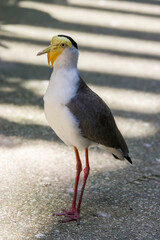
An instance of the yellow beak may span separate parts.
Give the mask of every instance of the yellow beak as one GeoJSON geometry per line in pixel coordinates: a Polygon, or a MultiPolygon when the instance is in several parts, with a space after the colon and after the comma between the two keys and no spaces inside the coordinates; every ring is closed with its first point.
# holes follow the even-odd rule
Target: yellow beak
{"type": "Polygon", "coordinates": [[[37,53],[37,56],[43,55],[44,54],[50,52],[51,48],[51,46],[50,44],[47,48],[37,53]]]}
{"type": "Polygon", "coordinates": [[[50,66],[53,67],[53,65],[58,56],[60,55],[63,50],[63,49],[58,47],[57,45],[53,46],[54,45],[49,45],[47,48],[37,53],[37,56],[39,56],[47,53],[48,65],[48,66],[52,65],[50,66]]]}

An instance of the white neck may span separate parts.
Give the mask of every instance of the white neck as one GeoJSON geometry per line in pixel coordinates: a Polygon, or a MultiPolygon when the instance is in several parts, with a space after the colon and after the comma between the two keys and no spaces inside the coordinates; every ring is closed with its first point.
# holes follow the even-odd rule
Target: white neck
{"type": "Polygon", "coordinates": [[[68,48],[64,49],[60,56],[56,59],[53,72],[51,76],[48,88],[45,95],[45,101],[55,102],[59,102],[65,104],[73,97],[74,97],[78,88],[79,76],[77,68],[78,56],[78,51],[77,49],[73,47],[72,48],[66,47],[68,48]]]}
{"type": "Polygon", "coordinates": [[[57,71],[59,69],[67,69],[76,68],[77,70],[78,54],[79,56],[78,51],[75,47],[70,48],[68,47],[67,47],[63,50],[63,51],[58,57],[55,62],[54,67],[54,71],[57,71]]]}

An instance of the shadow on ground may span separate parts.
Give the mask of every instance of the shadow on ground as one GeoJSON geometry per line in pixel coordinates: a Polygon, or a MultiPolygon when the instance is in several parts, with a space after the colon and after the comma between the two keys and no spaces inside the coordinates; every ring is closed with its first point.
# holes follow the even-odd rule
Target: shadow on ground
{"type": "MultiPolygon", "coordinates": [[[[106,239],[106,234],[108,239],[112,240],[116,239],[120,240],[129,239],[140,240],[153,239],[155,240],[159,238],[158,228],[159,200],[159,182],[160,176],[158,172],[159,164],[154,160],[159,158],[159,145],[160,133],[158,130],[154,135],[145,137],[133,137],[127,138],[127,142],[130,148],[134,160],[134,165],[125,167],[117,170],[108,172],[102,168],[99,172],[91,173],[86,190],[84,202],[82,208],[82,223],[78,228],[74,224],[61,225],[54,219],[50,215],[48,219],[47,214],[55,211],[63,205],[69,206],[71,199],[68,193],[66,193],[66,188],[71,184],[71,180],[67,180],[66,184],[56,183],[49,184],[43,187],[38,185],[37,189],[33,190],[35,186],[30,178],[32,188],[28,189],[28,195],[33,195],[28,205],[31,206],[38,209],[34,219],[38,220],[42,216],[43,219],[38,231],[43,231],[48,239],[63,239],[67,240],[76,239],[106,239]],[[56,189],[56,184],[60,187],[55,193],[52,189],[56,189]],[[144,146],[144,144],[151,144],[149,148],[144,146]],[[106,215],[99,214],[98,211],[106,213],[106,215]],[[50,230],[46,231],[46,227],[50,226],[50,230]]],[[[119,29],[111,27],[101,27],[72,23],[66,23],[53,18],[47,13],[37,10],[23,8],[18,5],[19,1],[14,1],[4,0],[0,2],[0,11],[1,21],[3,25],[10,24],[24,25],[58,29],[74,30],[85,33],[91,33],[109,36],[118,36],[130,39],[159,42],[160,38],[160,33],[143,32],[119,29]]],[[[36,106],[41,109],[43,108],[43,101],[41,95],[25,87],[22,83],[28,82],[32,79],[39,80],[44,80],[49,79],[51,71],[47,67],[10,61],[0,60],[0,82],[1,86],[0,95],[0,103],[9,106],[36,106]]],[[[99,72],[80,71],[80,74],[86,79],[88,84],[122,90],[122,89],[133,90],[136,92],[153,93],[157,96],[160,90],[160,84],[159,79],[155,79],[139,77],[131,77],[123,75],[113,74],[106,74],[99,72]]],[[[59,140],[49,127],[38,124],[20,123],[9,120],[6,118],[1,118],[0,123],[0,134],[4,137],[18,137],[19,139],[36,140],[43,140],[47,142],[59,143],[59,140]]],[[[152,54],[147,54],[135,53],[128,51],[124,52],[119,50],[101,49],[81,46],[80,51],[96,52],[131,58],[147,59],[151,60],[159,60],[160,56],[152,54]]],[[[118,10],[111,8],[102,9],[94,6],[89,7],[81,5],[80,7],[74,4],[70,4],[66,1],[42,1],[36,1],[46,3],[84,9],[92,9],[109,12],[156,18],[160,16],[159,14],[152,14],[142,13],[134,11],[118,10]]],[[[148,114],[114,109],[114,115],[123,117],[127,119],[131,118],[146,121],[156,125],[160,120],[159,113],[148,114]]],[[[1,41],[0,46],[6,50],[8,47],[7,42],[12,42],[40,45],[48,45],[48,41],[20,38],[13,34],[7,35],[1,30],[1,41]]],[[[147,4],[159,6],[160,2],[155,0],[136,0],[135,3],[139,4],[147,4]]],[[[24,212],[27,219],[32,213],[32,207],[31,207],[31,213],[24,212]]],[[[25,198],[18,200],[26,205],[25,198]]],[[[98,166],[96,159],[93,165],[98,166]]],[[[99,152],[101,157],[102,151],[99,152]]],[[[95,156],[97,152],[95,148],[95,156]]]]}

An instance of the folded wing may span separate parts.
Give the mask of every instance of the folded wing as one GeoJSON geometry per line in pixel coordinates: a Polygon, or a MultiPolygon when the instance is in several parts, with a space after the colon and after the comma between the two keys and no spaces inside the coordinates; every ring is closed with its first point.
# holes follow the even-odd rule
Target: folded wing
{"type": "MultiPolygon", "coordinates": [[[[116,150],[120,153],[122,159],[125,158],[129,161],[127,158],[129,157],[128,154],[129,153],[128,148],[122,135],[118,129],[112,114],[109,108],[103,100],[87,86],[85,82],[80,78],[79,87],[76,95],[67,105],[71,112],[72,112],[79,122],[79,126],[81,130],[82,135],[92,141],[96,143],[104,146],[108,148],[112,148],[116,150]]],[[[120,156],[115,152],[117,151],[113,151],[115,158],[120,156]]]]}

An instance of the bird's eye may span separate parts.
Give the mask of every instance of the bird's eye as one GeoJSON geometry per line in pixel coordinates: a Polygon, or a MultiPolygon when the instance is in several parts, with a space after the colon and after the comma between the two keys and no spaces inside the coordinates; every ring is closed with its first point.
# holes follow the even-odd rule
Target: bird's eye
{"type": "Polygon", "coordinates": [[[63,43],[62,42],[61,47],[64,47],[66,45],[63,43]]]}

